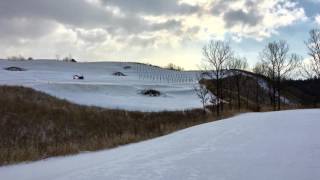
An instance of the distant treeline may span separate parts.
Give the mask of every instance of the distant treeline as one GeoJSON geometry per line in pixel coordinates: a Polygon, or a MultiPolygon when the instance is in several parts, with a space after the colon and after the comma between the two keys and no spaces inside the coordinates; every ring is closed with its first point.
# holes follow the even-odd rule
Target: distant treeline
{"type": "Polygon", "coordinates": [[[271,106],[273,110],[280,110],[287,105],[299,105],[316,107],[320,104],[319,91],[320,67],[320,29],[312,29],[309,33],[309,37],[305,43],[309,56],[308,60],[304,61],[300,55],[294,53],[290,53],[290,45],[284,40],[277,40],[267,43],[259,54],[259,60],[253,68],[248,67],[247,59],[236,54],[231,47],[229,42],[214,40],[209,41],[202,49],[204,64],[203,70],[205,73],[203,77],[199,77],[199,86],[194,88],[205,110],[205,105],[208,102],[215,106],[216,117],[219,117],[224,110],[226,105],[233,107],[236,101],[238,111],[244,108],[248,109],[250,105],[254,106],[257,111],[263,106],[271,106]],[[306,80],[288,80],[294,77],[298,77],[303,76],[306,80]],[[207,90],[211,90],[209,94],[207,90]],[[211,77],[207,78],[208,74],[211,77]]]}

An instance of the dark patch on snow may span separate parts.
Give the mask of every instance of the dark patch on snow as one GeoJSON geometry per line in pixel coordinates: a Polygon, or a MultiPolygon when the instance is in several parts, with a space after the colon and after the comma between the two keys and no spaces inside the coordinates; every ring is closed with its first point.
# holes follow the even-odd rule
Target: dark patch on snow
{"type": "Polygon", "coordinates": [[[131,69],[131,66],[124,66],[123,69],[128,70],[126,69],[131,69]]]}
{"type": "Polygon", "coordinates": [[[141,93],[141,94],[146,96],[157,97],[161,95],[162,94],[158,91],[153,89],[144,89],[146,90],[142,90],[141,93]]]}
{"type": "Polygon", "coordinates": [[[18,67],[11,66],[11,67],[4,68],[5,70],[10,71],[26,71],[26,69],[18,67]]]}
{"type": "Polygon", "coordinates": [[[112,74],[115,76],[128,76],[124,74],[125,73],[120,72],[116,72],[112,74]]]}
{"type": "Polygon", "coordinates": [[[84,78],[84,76],[82,75],[73,75],[73,79],[83,80],[84,78]]]}
{"type": "Polygon", "coordinates": [[[202,72],[201,75],[201,77],[211,77],[211,73],[209,72],[202,72]]]}

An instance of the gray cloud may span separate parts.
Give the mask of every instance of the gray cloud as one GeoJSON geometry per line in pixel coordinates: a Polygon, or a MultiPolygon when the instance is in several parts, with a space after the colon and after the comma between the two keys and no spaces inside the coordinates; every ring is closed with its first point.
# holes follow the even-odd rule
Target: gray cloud
{"type": "MultiPolygon", "coordinates": [[[[215,35],[219,35],[229,32],[254,38],[259,37],[265,38],[272,30],[288,25],[294,22],[286,23],[278,22],[274,25],[263,24],[264,14],[268,9],[262,9],[258,6],[261,1],[257,0],[238,0],[236,1],[246,3],[241,7],[233,7],[235,0],[211,0],[207,2],[212,2],[210,11],[208,13],[206,4],[191,5],[186,3],[180,3],[180,0],[97,0],[98,3],[93,3],[87,0],[0,0],[0,38],[2,49],[0,49],[0,54],[6,54],[6,49],[13,53],[15,49],[24,49],[28,52],[41,52],[33,49],[35,44],[46,50],[55,49],[51,51],[66,51],[73,48],[76,52],[80,52],[84,49],[92,47],[108,46],[110,49],[126,47],[135,48],[136,46],[141,47],[158,47],[158,45],[165,47],[172,42],[179,45],[189,42],[198,42],[215,35]],[[248,27],[243,32],[239,32],[239,28],[231,28],[238,25],[243,25],[248,27]],[[217,25],[212,23],[211,17],[225,22],[217,25]],[[214,26],[224,26],[226,27],[215,28],[214,26]]],[[[283,9],[287,10],[289,14],[295,15],[299,11],[293,11],[296,7],[289,9],[280,4],[283,0],[272,0],[277,1],[275,7],[269,8],[278,12],[283,9]]],[[[98,50],[97,54],[104,54],[105,47],[98,50]]]]}
{"type": "Polygon", "coordinates": [[[130,13],[130,14],[134,13],[158,15],[175,14],[189,14],[197,12],[197,11],[201,8],[197,6],[192,6],[184,3],[180,4],[179,4],[177,0],[101,0],[105,5],[114,6],[115,6],[121,9],[123,13],[130,13]]]}
{"type": "Polygon", "coordinates": [[[161,23],[155,23],[151,25],[151,29],[154,30],[159,30],[163,29],[170,30],[179,30],[181,27],[181,22],[176,20],[168,20],[168,21],[161,23]]]}
{"type": "Polygon", "coordinates": [[[226,26],[228,28],[241,24],[243,25],[254,26],[258,24],[263,18],[263,16],[259,10],[257,1],[249,0],[245,0],[244,2],[244,6],[247,10],[241,9],[232,9],[230,5],[235,1],[231,0],[217,0],[219,1],[214,1],[211,5],[211,10],[212,14],[217,15],[222,15],[226,26]]]}
{"type": "Polygon", "coordinates": [[[237,24],[242,24],[246,25],[253,26],[257,25],[263,18],[257,11],[244,12],[243,10],[231,10],[225,13],[224,13],[223,17],[225,21],[227,29],[237,24]]]}
{"type": "Polygon", "coordinates": [[[211,13],[214,15],[220,15],[227,10],[229,10],[229,6],[230,4],[228,3],[232,3],[232,0],[215,0],[217,1],[213,1],[211,4],[211,13]]]}
{"type": "MultiPolygon", "coordinates": [[[[111,12],[106,10],[103,6],[99,6],[91,4],[83,0],[30,0],[26,1],[16,0],[11,0],[9,1],[0,1],[0,17],[7,20],[20,18],[29,19],[42,19],[43,22],[48,21],[55,21],[62,24],[73,27],[79,27],[90,30],[97,28],[101,28],[106,30],[111,34],[115,35],[132,34],[138,34],[147,31],[156,31],[164,29],[174,30],[180,27],[181,23],[172,19],[163,23],[153,23],[145,20],[137,14],[133,14],[124,17],[115,15],[111,12]]],[[[131,13],[138,12],[150,13],[154,12],[161,13],[166,13],[166,6],[170,12],[187,12],[192,11],[192,8],[187,5],[178,5],[176,0],[167,0],[163,1],[153,0],[154,5],[148,1],[144,0],[131,0],[135,2],[122,0],[113,1],[112,0],[104,2],[108,4],[119,5],[121,9],[127,10],[131,6],[133,7],[131,13]]],[[[44,29],[45,25],[37,24],[35,31],[41,29],[50,32],[48,28],[44,29]]],[[[32,31],[28,31],[23,34],[29,37],[28,33],[35,33],[32,31]]],[[[11,31],[6,31],[7,35],[11,33],[11,31]]],[[[32,26],[32,22],[28,25],[32,26]]]]}
{"type": "Polygon", "coordinates": [[[36,19],[20,18],[12,18],[8,19],[0,18],[0,37],[7,37],[5,38],[14,37],[18,37],[33,38],[40,37],[44,35],[45,35],[56,27],[56,24],[50,21],[34,18],[36,19]]]}
{"type": "Polygon", "coordinates": [[[108,34],[107,32],[101,29],[94,30],[88,31],[84,31],[77,29],[73,30],[76,32],[77,36],[77,37],[86,42],[91,43],[101,43],[107,40],[108,34]]]}
{"type": "Polygon", "coordinates": [[[1,44],[7,45],[7,47],[14,46],[19,46],[25,44],[26,42],[35,40],[40,38],[43,37],[49,33],[53,32],[54,30],[57,26],[57,24],[51,21],[36,18],[32,19],[28,18],[12,18],[8,19],[0,18],[0,38],[1,44]]]}
{"type": "Polygon", "coordinates": [[[89,26],[101,24],[101,23],[110,21],[113,17],[111,13],[109,13],[102,8],[97,7],[85,1],[81,0],[29,0],[25,1],[17,0],[11,0],[7,1],[0,1],[0,16],[3,18],[19,17],[36,18],[51,19],[61,23],[66,24],[82,26],[89,26]]]}
{"type": "Polygon", "coordinates": [[[151,37],[145,38],[137,36],[132,36],[134,37],[129,38],[128,44],[129,46],[138,47],[145,47],[152,46],[156,43],[157,39],[155,37],[151,37]]]}

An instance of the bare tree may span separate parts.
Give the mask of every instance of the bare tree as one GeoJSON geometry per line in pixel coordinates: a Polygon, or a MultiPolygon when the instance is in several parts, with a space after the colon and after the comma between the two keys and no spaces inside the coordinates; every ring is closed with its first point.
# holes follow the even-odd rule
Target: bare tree
{"type": "Polygon", "coordinates": [[[243,82],[243,80],[242,71],[248,68],[247,58],[237,57],[232,57],[228,62],[227,66],[230,71],[231,69],[236,81],[235,84],[236,84],[237,98],[238,109],[240,112],[241,108],[241,82],[243,82]]]}
{"type": "Polygon", "coordinates": [[[229,44],[223,41],[219,41],[211,40],[208,44],[203,47],[203,54],[207,67],[211,72],[208,74],[211,74],[215,80],[216,81],[215,86],[216,106],[216,110],[217,116],[220,116],[220,107],[222,112],[223,109],[223,105],[219,99],[222,99],[223,97],[222,87],[222,83],[221,79],[223,78],[225,71],[227,63],[232,57],[233,53],[229,44]]]}
{"type": "Polygon", "coordinates": [[[55,57],[56,60],[59,61],[60,61],[60,55],[56,54],[55,57]]]}
{"type": "Polygon", "coordinates": [[[260,84],[261,80],[262,76],[267,76],[268,72],[268,70],[267,65],[260,62],[257,62],[255,66],[253,67],[252,71],[256,74],[255,89],[255,97],[256,111],[260,111],[261,107],[261,104],[263,100],[262,95],[261,97],[262,92],[260,92],[260,88],[263,88],[263,85],[260,84]],[[261,77],[259,77],[260,75],[261,77]]]}
{"type": "Polygon", "coordinates": [[[281,108],[281,91],[282,89],[281,84],[282,80],[288,78],[294,70],[298,67],[301,60],[301,57],[295,54],[293,54],[289,55],[289,46],[286,41],[281,40],[279,41],[275,41],[268,44],[265,48],[260,55],[262,62],[267,68],[267,74],[270,79],[271,79],[272,87],[272,98],[273,106],[274,110],[278,109],[279,111],[281,108]]]}
{"type": "Polygon", "coordinates": [[[210,98],[209,90],[207,89],[205,85],[200,82],[201,80],[201,78],[197,78],[199,79],[199,84],[198,84],[194,86],[194,90],[196,94],[200,100],[201,101],[204,113],[206,113],[206,105],[210,98]]]}
{"type": "Polygon", "coordinates": [[[303,65],[304,75],[308,78],[320,78],[320,29],[311,29],[309,33],[309,38],[305,43],[307,47],[309,52],[307,53],[311,56],[310,63],[306,64],[303,65]]]}

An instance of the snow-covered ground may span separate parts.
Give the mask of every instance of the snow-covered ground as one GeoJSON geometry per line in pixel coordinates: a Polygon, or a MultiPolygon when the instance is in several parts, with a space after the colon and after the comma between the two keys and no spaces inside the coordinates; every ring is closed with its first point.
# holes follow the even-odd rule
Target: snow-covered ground
{"type": "Polygon", "coordinates": [[[147,65],[134,63],[116,62],[103,62],[81,63],[62,62],[50,60],[18,61],[14,61],[0,60],[0,84],[13,85],[21,85],[33,88],[70,101],[81,104],[98,106],[112,108],[146,111],[176,110],[189,109],[201,107],[200,101],[193,90],[193,86],[195,85],[198,72],[193,71],[183,72],[172,71],[147,65]],[[141,90],[152,88],[164,94],[159,97],[154,97],[144,96],[140,94],[141,90]],[[28,70],[19,72],[15,71],[8,71],[3,69],[12,66],[16,66],[28,70]],[[84,76],[85,80],[73,80],[74,74],[79,74],[84,76]],[[128,76],[113,76],[114,72],[121,72],[128,76]]]}
{"type": "Polygon", "coordinates": [[[320,119],[320,110],[297,110],[290,111],[263,113],[249,113],[225,120],[201,125],[180,131],[166,136],[143,142],[120,147],[114,149],[91,153],[87,153],[66,157],[52,158],[31,163],[0,167],[0,180],[7,180],[104,180],[108,179],[117,180],[185,180],[190,179],[203,180],[320,180],[320,143],[319,139],[320,119]]]}

